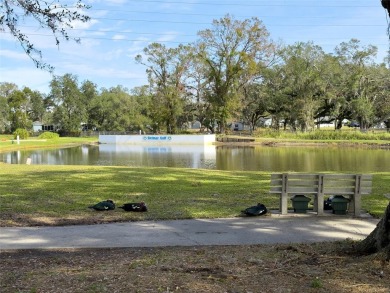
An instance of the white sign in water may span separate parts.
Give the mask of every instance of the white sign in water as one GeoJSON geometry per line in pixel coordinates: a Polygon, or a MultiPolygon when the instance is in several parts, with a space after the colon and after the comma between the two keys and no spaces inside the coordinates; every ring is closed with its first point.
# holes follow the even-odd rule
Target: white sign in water
{"type": "Polygon", "coordinates": [[[142,145],[149,144],[183,145],[211,145],[215,143],[215,137],[214,133],[209,135],[99,135],[99,144],[125,144],[142,145]]]}

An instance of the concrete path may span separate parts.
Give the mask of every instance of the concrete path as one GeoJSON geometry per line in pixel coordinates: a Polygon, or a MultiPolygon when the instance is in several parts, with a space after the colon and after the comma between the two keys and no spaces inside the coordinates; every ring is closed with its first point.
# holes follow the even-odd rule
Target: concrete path
{"type": "Polygon", "coordinates": [[[379,220],[370,218],[353,218],[346,216],[329,216],[321,217],[309,215],[289,216],[273,215],[271,216],[244,218],[215,219],[209,220],[205,219],[131,222],[110,224],[52,227],[0,227],[0,249],[5,250],[11,249],[64,248],[90,248],[113,247],[143,247],[176,246],[218,245],[237,245],[260,244],[316,242],[325,241],[342,240],[349,238],[356,240],[364,239],[375,227],[379,220]]]}

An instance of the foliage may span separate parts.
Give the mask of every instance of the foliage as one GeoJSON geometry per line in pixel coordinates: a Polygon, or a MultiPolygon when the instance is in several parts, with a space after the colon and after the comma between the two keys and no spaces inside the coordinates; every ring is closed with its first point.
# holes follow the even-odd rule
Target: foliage
{"type": "Polygon", "coordinates": [[[40,134],[38,138],[43,139],[57,139],[59,138],[59,134],[57,133],[55,133],[47,131],[48,132],[45,132],[41,134],[40,134]]]}
{"type": "Polygon", "coordinates": [[[13,134],[15,140],[18,136],[21,139],[27,139],[29,136],[29,134],[27,130],[25,129],[19,128],[15,130],[13,134]]]}
{"type": "Polygon", "coordinates": [[[51,95],[56,106],[53,116],[53,122],[57,124],[61,125],[61,130],[65,132],[76,132],[81,130],[81,125],[87,121],[87,98],[81,91],[78,84],[77,76],[66,74],[61,77],[54,77],[50,84],[51,91],[51,95]]]}
{"type": "Polygon", "coordinates": [[[24,30],[25,26],[23,24],[28,20],[35,22],[42,28],[46,29],[52,33],[57,47],[60,43],[60,38],[67,40],[72,39],[79,43],[80,40],[69,35],[67,31],[73,28],[75,21],[87,22],[91,19],[81,11],[90,7],[85,5],[79,0],[70,7],[65,4],[34,0],[15,1],[11,0],[2,0],[0,4],[0,26],[3,31],[7,31],[19,42],[26,53],[32,60],[37,67],[51,71],[53,71],[53,67],[46,63],[42,62],[42,54],[30,40],[28,35],[24,30]]]}
{"type": "Polygon", "coordinates": [[[259,129],[255,131],[254,136],[261,137],[281,138],[290,139],[317,140],[338,140],[342,141],[361,140],[365,141],[370,140],[374,141],[377,140],[384,140],[382,141],[390,140],[390,133],[383,131],[376,132],[370,131],[366,132],[362,132],[358,130],[316,130],[309,132],[302,133],[302,132],[281,131],[276,131],[272,129],[268,128],[269,129],[259,129]]]}
{"type": "Polygon", "coordinates": [[[310,43],[298,43],[286,47],[281,53],[282,59],[284,63],[282,74],[284,76],[283,85],[283,93],[286,97],[284,105],[287,111],[286,119],[294,130],[298,128],[304,131],[314,129],[314,120],[320,101],[317,97],[323,95],[324,89],[321,78],[323,73],[321,64],[325,58],[325,54],[320,47],[310,43]]]}
{"type": "Polygon", "coordinates": [[[198,32],[200,39],[197,45],[197,53],[199,61],[203,64],[205,69],[207,89],[206,99],[212,105],[215,118],[219,126],[219,132],[224,132],[227,125],[227,119],[236,111],[240,108],[239,97],[239,92],[244,84],[255,77],[260,75],[261,68],[265,67],[272,55],[274,47],[268,38],[269,34],[262,22],[256,18],[247,19],[243,21],[235,20],[232,16],[228,15],[218,20],[213,20],[212,29],[208,29],[198,32]]]}
{"type": "Polygon", "coordinates": [[[3,96],[0,95],[0,133],[2,133],[8,130],[9,130],[9,126],[8,121],[9,121],[8,114],[8,104],[7,99],[3,96]]]}
{"type": "MultiPolygon", "coordinates": [[[[79,133],[84,130],[142,132],[157,132],[177,133],[190,127],[195,122],[201,123],[200,131],[207,130],[211,132],[227,133],[229,125],[236,122],[246,123],[252,131],[271,120],[271,129],[310,132],[302,137],[316,139],[325,135],[311,132],[323,124],[333,124],[335,129],[341,129],[346,121],[355,121],[364,132],[350,136],[346,139],[372,139],[370,130],[377,126],[390,129],[390,69],[384,64],[374,64],[377,48],[371,45],[363,46],[355,39],[340,43],[333,54],[328,54],[312,42],[300,42],[287,46],[277,45],[269,39],[269,34],[262,22],[256,18],[240,21],[228,15],[212,22],[212,28],[199,31],[197,43],[170,47],[156,43],[147,46],[135,59],[145,66],[149,84],[129,90],[121,85],[107,89],[101,87],[87,80],[79,84],[78,77],[71,74],[53,77],[50,95],[45,95],[27,88],[20,89],[12,83],[0,83],[0,133],[10,133],[19,127],[31,130],[33,122],[38,121],[46,125],[62,128],[60,133],[79,133]]],[[[325,139],[337,139],[340,134],[326,134],[325,139]]]]}
{"type": "Polygon", "coordinates": [[[89,100],[89,122],[92,127],[95,127],[100,130],[109,131],[135,131],[137,132],[145,127],[145,120],[142,107],[138,101],[136,96],[131,95],[127,89],[119,86],[108,89],[102,89],[100,95],[95,95],[93,99],[89,100]]]}
{"type": "Polygon", "coordinates": [[[144,49],[144,54],[147,58],[145,62],[140,54],[136,57],[136,61],[147,66],[147,72],[151,90],[151,98],[149,108],[150,117],[154,126],[153,132],[158,132],[163,124],[166,126],[166,132],[173,134],[177,132],[177,120],[183,111],[185,95],[184,80],[186,68],[188,67],[189,59],[188,49],[181,45],[177,48],[168,48],[163,45],[157,43],[153,43],[144,49]]]}

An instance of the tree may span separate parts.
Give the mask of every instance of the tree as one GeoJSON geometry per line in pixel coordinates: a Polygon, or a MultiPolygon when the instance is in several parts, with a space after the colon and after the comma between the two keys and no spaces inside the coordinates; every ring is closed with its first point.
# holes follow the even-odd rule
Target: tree
{"type": "Polygon", "coordinates": [[[35,0],[25,0],[21,1],[7,0],[2,0],[0,4],[0,26],[2,31],[7,31],[18,40],[26,54],[32,59],[37,68],[53,71],[54,68],[48,64],[42,62],[42,54],[30,40],[28,35],[24,31],[20,23],[30,19],[44,29],[48,30],[52,33],[57,47],[60,43],[60,38],[67,40],[73,39],[74,41],[79,42],[79,38],[70,37],[67,31],[73,27],[75,22],[79,21],[84,22],[88,22],[91,18],[83,13],[83,9],[89,9],[90,7],[84,4],[79,0],[70,7],[57,1],[55,2],[50,2],[35,0]]]}
{"type": "Polygon", "coordinates": [[[186,84],[188,102],[186,106],[187,123],[198,121],[201,125],[200,131],[204,131],[205,128],[214,134],[215,130],[215,118],[212,110],[212,106],[207,98],[208,92],[207,84],[208,84],[206,73],[207,69],[204,65],[199,57],[199,55],[196,51],[197,47],[192,47],[190,58],[190,62],[188,66],[186,84]]]}
{"type": "Polygon", "coordinates": [[[243,101],[242,100],[243,107],[241,116],[242,116],[243,121],[249,124],[251,131],[255,130],[260,118],[263,118],[267,117],[268,96],[265,92],[265,88],[264,84],[258,83],[251,83],[243,87],[242,91],[243,101]]]}
{"type": "Polygon", "coordinates": [[[381,3],[384,8],[388,11],[390,17],[390,0],[381,0],[381,3]]]}
{"type": "MultiPolygon", "coordinates": [[[[355,249],[357,252],[370,254],[374,253],[383,252],[385,256],[385,261],[390,262],[390,202],[385,210],[384,215],[376,227],[365,239],[358,243],[355,249]]],[[[390,15],[390,0],[381,0],[383,7],[388,10],[390,15]]]]}
{"type": "MultiPolygon", "coordinates": [[[[91,106],[91,102],[95,99],[98,94],[97,85],[90,81],[87,80],[82,83],[81,88],[81,93],[82,93],[87,104],[86,105],[86,110],[88,114],[90,113],[91,106]]],[[[89,130],[93,128],[94,128],[94,126],[91,120],[89,115],[87,115],[87,120],[85,121],[86,125],[84,127],[85,130],[89,130]]]]}
{"type": "Polygon", "coordinates": [[[340,81],[339,92],[339,96],[343,98],[345,107],[344,108],[340,115],[347,119],[354,119],[358,120],[362,129],[366,129],[372,122],[373,104],[374,95],[370,92],[371,82],[372,79],[369,76],[369,69],[374,63],[374,58],[378,49],[374,46],[361,47],[359,39],[352,39],[348,42],[342,42],[335,50],[336,55],[340,63],[342,74],[340,81]]]}
{"type": "Polygon", "coordinates": [[[385,252],[385,261],[390,261],[390,202],[386,209],[384,215],[376,227],[365,239],[358,243],[356,247],[357,252],[362,253],[370,254],[380,252],[385,252]]]}
{"type": "Polygon", "coordinates": [[[12,132],[19,128],[27,130],[32,127],[32,121],[29,119],[28,114],[29,99],[25,91],[16,90],[12,92],[9,96],[7,101],[9,109],[9,118],[11,125],[11,132],[12,132]]]}
{"type": "Polygon", "coordinates": [[[18,90],[18,88],[16,84],[6,82],[2,82],[1,84],[0,82],[0,132],[10,132],[10,128],[11,124],[9,120],[9,112],[8,99],[12,93],[13,92],[17,90],[18,90]]]}
{"type": "MultiPolygon", "coordinates": [[[[266,111],[270,114],[272,122],[271,128],[278,130],[280,129],[280,124],[282,121],[286,122],[288,114],[289,103],[288,96],[286,95],[284,90],[285,86],[284,64],[275,64],[273,67],[265,71],[264,77],[262,83],[264,87],[264,94],[266,98],[265,104],[266,102],[267,107],[266,111]]],[[[287,123],[284,123],[285,128],[287,123]]]]}
{"type": "Polygon", "coordinates": [[[32,122],[37,121],[43,122],[42,121],[45,114],[46,110],[44,102],[44,96],[38,91],[32,91],[30,88],[26,87],[22,90],[26,96],[28,100],[27,113],[29,117],[29,118],[32,122]]]}
{"type": "Polygon", "coordinates": [[[319,98],[323,93],[322,74],[320,65],[325,55],[320,47],[310,42],[306,43],[297,43],[287,47],[282,51],[281,55],[284,62],[283,76],[285,77],[284,84],[284,92],[288,97],[290,102],[289,115],[289,121],[294,130],[298,125],[302,131],[311,130],[314,128],[314,119],[317,113],[319,106],[319,98]]]}
{"type": "Polygon", "coordinates": [[[228,119],[233,112],[240,108],[239,97],[239,92],[243,85],[247,82],[246,75],[251,75],[263,67],[269,62],[269,58],[273,55],[274,47],[269,38],[269,34],[265,27],[259,19],[253,18],[242,21],[241,22],[228,15],[219,20],[214,20],[212,29],[203,30],[198,33],[200,39],[198,43],[199,58],[205,66],[208,85],[208,90],[207,99],[212,106],[219,128],[219,132],[224,132],[228,119]]]}
{"type": "Polygon", "coordinates": [[[137,101],[137,97],[131,95],[127,89],[121,86],[117,86],[109,89],[103,88],[100,94],[94,96],[90,103],[89,109],[88,111],[90,123],[99,129],[99,131],[139,131],[140,129],[144,130],[144,124],[145,120],[143,114],[141,114],[142,110],[137,101]]]}
{"type": "Polygon", "coordinates": [[[63,76],[54,77],[50,84],[51,91],[50,95],[51,95],[56,106],[53,115],[53,121],[61,126],[62,131],[67,132],[80,132],[82,123],[86,123],[87,119],[87,102],[85,97],[80,90],[78,86],[78,80],[76,76],[70,74],[66,74],[63,76]]]}
{"type": "Polygon", "coordinates": [[[145,62],[140,54],[136,57],[136,61],[143,65],[147,66],[148,79],[152,92],[152,102],[150,110],[151,116],[154,122],[157,132],[161,126],[165,124],[167,133],[176,133],[178,125],[177,117],[182,113],[183,109],[185,94],[184,80],[189,61],[188,48],[181,45],[177,48],[168,48],[162,44],[154,43],[144,49],[144,55],[147,57],[145,62]]]}
{"type": "Polygon", "coordinates": [[[143,85],[145,86],[136,87],[131,90],[131,94],[134,101],[134,105],[138,105],[134,110],[135,115],[134,118],[134,123],[138,130],[140,130],[144,132],[148,129],[153,131],[152,127],[151,129],[152,120],[149,114],[150,104],[151,98],[152,100],[152,95],[150,91],[150,87],[147,85],[143,85]]]}
{"type": "Polygon", "coordinates": [[[373,124],[376,125],[384,122],[388,130],[390,128],[390,70],[383,63],[377,66],[373,66],[369,68],[369,87],[368,91],[370,95],[373,102],[372,104],[373,110],[373,124]]]}
{"type": "Polygon", "coordinates": [[[0,96],[0,133],[3,133],[7,131],[9,127],[8,118],[8,105],[6,97],[0,96]]]}

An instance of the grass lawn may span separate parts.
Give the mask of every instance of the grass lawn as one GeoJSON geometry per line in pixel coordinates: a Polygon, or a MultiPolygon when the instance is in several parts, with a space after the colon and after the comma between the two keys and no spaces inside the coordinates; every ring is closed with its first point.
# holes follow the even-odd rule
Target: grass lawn
{"type": "MultiPolygon", "coordinates": [[[[54,225],[84,223],[95,223],[120,221],[225,217],[239,216],[241,210],[258,202],[265,204],[270,209],[278,209],[278,197],[268,193],[270,174],[265,172],[205,170],[199,169],[123,167],[30,165],[0,164],[0,226],[29,225],[54,225]],[[86,207],[105,199],[111,199],[118,205],[128,202],[145,202],[150,210],[146,213],[125,213],[122,209],[100,213],[86,207]]],[[[390,173],[374,173],[373,194],[363,197],[362,208],[374,215],[380,217],[388,203],[388,199],[383,195],[390,192],[390,173]]]]}
{"type": "Polygon", "coordinates": [[[36,137],[31,137],[27,139],[19,140],[19,145],[12,135],[0,135],[0,152],[35,148],[33,149],[42,148],[47,148],[62,147],[78,145],[88,143],[98,143],[98,137],[61,137],[57,139],[40,139],[36,137]]]}

